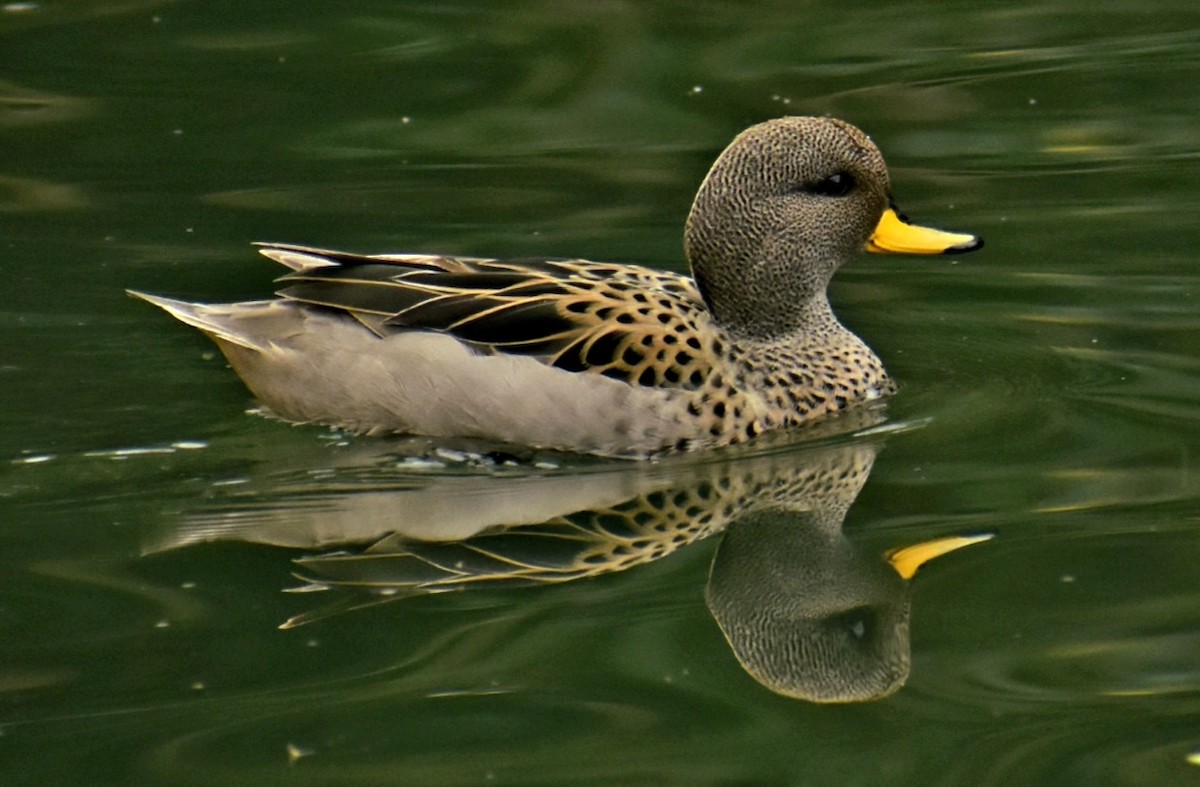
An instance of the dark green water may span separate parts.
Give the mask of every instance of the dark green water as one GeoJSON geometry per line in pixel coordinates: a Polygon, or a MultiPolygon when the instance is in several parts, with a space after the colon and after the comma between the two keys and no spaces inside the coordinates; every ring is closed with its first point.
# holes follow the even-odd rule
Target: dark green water
{"type": "MultiPolygon", "coordinates": [[[[1200,632],[1200,285],[1195,247],[1200,227],[1200,13],[1194,3],[743,3],[593,2],[268,4],[128,1],[0,5],[0,782],[7,784],[1193,784],[1200,775],[1200,632]],[[469,467],[395,467],[392,443],[281,425],[248,414],[247,393],[202,338],[121,293],[125,286],[209,301],[263,297],[277,271],[246,244],[268,239],[359,250],[577,256],[680,267],[681,222],[709,162],[740,128],[778,114],[838,114],[869,131],[888,157],[900,205],[917,220],[983,234],[985,251],[957,259],[863,258],[841,272],[832,294],[838,313],[878,351],[902,385],[880,434],[834,441],[879,452],[844,526],[845,543],[875,561],[886,549],[964,533],[995,535],[927,565],[901,593],[911,593],[911,670],[902,689],[875,702],[822,706],[773,693],[743,671],[705,602],[711,562],[735,542],[716,535],[630,571],[551,587],[482,589],[405,599],[278,630],[291,617],[338,604],[337,593],[294,594],[293,559],[318,552],[313,539],[388,522],[411,486],[445,490],[445,505],[483,474],[469,467]],[[230,527],[249,511],[259,530],[230,527]]],[[[698,458],[655,470],[573,460],[526,472],[587,496],[596,477],[633,489],[664,472],[676,481],[706,470],[698,458]]],[[[771,456],[801,466],[813,451],[786,445],[771,456]]],[[[495,493],[537,507],[537,486],[495,493]]],[[[752,460],[732,459],[733,473],[755,474],[752,460]]]]}

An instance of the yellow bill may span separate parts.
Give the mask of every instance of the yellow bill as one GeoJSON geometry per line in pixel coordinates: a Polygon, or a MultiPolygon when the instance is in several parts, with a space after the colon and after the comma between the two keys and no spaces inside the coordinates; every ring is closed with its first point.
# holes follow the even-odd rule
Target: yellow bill
{"type": "Polygon", "coordinates": [[[887,560],[904,580],[910,579],[923,564],[935,558],[964,547],[991,539],[994,534],[981,534],[983,535],[947,537],[894,550],[887,554],[887,560]]]}
{"type": "Polygon", "coordinates": [[[951,233],[908,223],[894,208],[888,207],[866,245],[866,250],[873,253],[918,254],[944,254],[974,251],[983,245],[982,239],[975,235],[960,233],[951,233]]]}

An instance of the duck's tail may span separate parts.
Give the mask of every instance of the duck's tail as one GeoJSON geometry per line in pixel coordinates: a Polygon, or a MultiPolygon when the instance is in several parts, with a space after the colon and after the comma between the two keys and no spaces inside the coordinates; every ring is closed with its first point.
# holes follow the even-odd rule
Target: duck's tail
{"type": "Polygon", "coordinates": [[[237,315],[253,304],[210,305],[191,303],[132,290],[125,290],[129,295],[144,300],[161,308],[184,323],[196,328],[213,338],[244,348],[261,352],[267,348],[247,335],[237,327],[237,315]]]}

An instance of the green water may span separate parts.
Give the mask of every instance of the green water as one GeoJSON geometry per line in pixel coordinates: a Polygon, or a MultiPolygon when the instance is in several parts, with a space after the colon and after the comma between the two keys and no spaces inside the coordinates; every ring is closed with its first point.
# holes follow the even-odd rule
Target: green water
{"type": "Polygon", "coordinates": [[[1194,3],[746,3],[592,2],[267,4],[127,1],[0,5],[0,783],[9,784],[1192,784],[1200,775],[1188,756],[1200,752],[1200,273],[1196,271],[1200,16],[1194,3]],[[513,502],[552,509],[550,493],[594,506],[596,478],[636,494],[662,477],[688,488],[707,472],[778,479],[814,458],[806,445],[764,448],[778,466],[737,455],[642,468],[563,458],[504,476],[457,461],[430,468],[395,459],[411,445],[298,429],[247,414],[249,396],[203,338],[122,293],[124,287],[211,301],[263,297],[278,271],[247,244],[267,239],[369,251],[580,256],[679,268],[682,220],[709,162],[739,129],[776,114],[842,115],[871,133],[889,161],[900,206],[916,220],[984,235],[987,249],[959,259],[862,258],[841,272],[831,295],[840,316],[878,351],[902,386],[875,435],[835,437],[832,450],[878,452],[834,547],[839,565],[880,567],[885,550],[960,534],[995,536],[935,560],[891,592],[911,607],[907,680],[887,698],[824,706],[774,693],[742,668],[706,600],[713,557],[731,561],[757,519],[623,572],[546,587],[483,586],[339,612],[366,598],[338,591],[294,595],[296,560],[399,522],[414,487],[449,507],[478,479],[484,508],[513,502]],[[319,619],[284,631],[279,624],[306,613],[319,619]]]}

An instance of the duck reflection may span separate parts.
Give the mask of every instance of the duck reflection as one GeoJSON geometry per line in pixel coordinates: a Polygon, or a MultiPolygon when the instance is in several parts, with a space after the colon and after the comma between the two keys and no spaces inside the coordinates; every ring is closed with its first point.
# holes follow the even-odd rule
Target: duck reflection
{"type": "Polygon", "coordinates": [[[990,537],[985,535],[939,539],[889,553],[886,560],[855,548],[841,533],[841,515],[828,511],[798,511],[783,507],[770,507],[747,513],[729,524],[714,559],[706,591],[706,602],[740,663],[752,677],[776,693],[809,701],[830,703],[873,700],[889,696],[906,682],[910,667],[910,598],[907,581],[923,561],[990,537]]]}
{"type": "MultiPolygon", "coordinates": [[[[561,583],[624,570],[662,558],[691,543],[720,534],[705,593],[707,605],[741,665],[756,680],[777,694],[822,703],[862,701],[886,697],[904,684],[910,672],[910,597],[908,581],[926,561],[990,536],[954,536],[877,554],[857,548],[842,532],[846,514],[868,478],[879,444],[861,441],[805,449],[778,445],[646,465],[601,465],[591,470],[564,474],[409,475],[386,489],[306,489],[194,518],[156,540],[154,550],[195,542],[230,538],[314,549],[356,542],[369,545],[298,559],[299,572],[317,589],[351,585],[381,593],[379,600],[483,586],[561,583]]],[[[329,612],[314,612],[291,619],[284,629],[310,622],[329,612]]]]}

